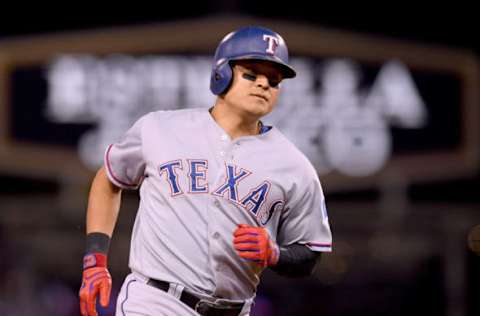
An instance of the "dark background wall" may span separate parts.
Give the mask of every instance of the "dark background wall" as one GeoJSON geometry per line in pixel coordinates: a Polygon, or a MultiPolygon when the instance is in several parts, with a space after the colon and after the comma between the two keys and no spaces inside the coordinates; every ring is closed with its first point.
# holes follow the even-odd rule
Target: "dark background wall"
{"type": "MultiPolygon", "coordinates": [[[[408,215],[395,223],[379,220],[377,211],[389,196],[376,189],[327,194],[332,223],[339,253],[328,256],[316,272],[316,278],[297,280],[286,280],[268,272],[259,290],[258,315],[478,315],[479,265],[478,256],[467,248],[465,227],[476,226],[480,204],[480,172],[457,176],[446,180],[433,181],[409,186],[405,192],[408,208],[408,215]],[[466,279],[461,289],[456,288],[455,279],[466,279]],[[392,250],[392,257],[385,254],[392,250]]],[[[245,0],[241,1],[204,1],[196,3],[142,5],[135,3],[118,3],[107,8],[85,3],[68,3],[52,6],[10,8],[6,18],[0,21],[0,40],[54,33],[182,20],[193,18],[243,15],[283,20],[413,42],[463,49],[480,55],[480,40],[478,33],[477,10],[458,4],[441,5],[437,4],[422,9],[418,4],[398,3],[384,3],[382,7],[353,6],[345,3],[334,6],[328,3],[300,1],[286,4],[245,0]]],[[[18,306],[36,296],[36,303],[22,315],[37,315],[49,311],[49,315],[76,315],[77,311],[75,292],[79,285],[81,257],[71,259],[65,269],[55,269],[53,254],[61,253],[62,247],[82,247],[78,240],[84,227],[63,218],[44,218],[43,214],[49,214],[49,202],[64,189],[60,182],[0,173],[0,215],[9,214],[8,218],[0,216],[0,268],[7,267],[3,284],[0,288],[0,308],[14,302],[18,306]],[[32,235],[32,243],[22,248],[13,247],[10,242],[20,235],[32,235]],[[45,231],[51,232],[45,243],[34,235],[43,236],[45,231]],[[31,262],[48,262],[41,269],[31,262]],[[43,306],[43,312],[35,311],[38,306],[43,306]],[[34,255],[45,260],[33,260],[34,255]],[[10,215],[16,214],[18,221],[10,215]]],[[[124,212],[120,221],[112,253],[124,255],[134,214],[124,212]]],[[[117,291],[126,272],[126,257],[122,256],[117,262],[112,262],[115,279],[114,284],[117,291]]],[[[127,205],[135,205],[136,194],[127,194],[127,205]]],[[[5,315],[17,315],[14,309],[6,310],[5,315]]],[[[112,315],[106,310],[103,315],[112,315]]],[[[387,201],[388,206],[396,202],[387,201]]]]}

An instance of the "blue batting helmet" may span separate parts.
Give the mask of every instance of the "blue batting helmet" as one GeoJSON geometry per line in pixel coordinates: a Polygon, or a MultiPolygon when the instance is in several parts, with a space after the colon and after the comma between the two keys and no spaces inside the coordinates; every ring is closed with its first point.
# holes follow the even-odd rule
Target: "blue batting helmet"
{"type": "Polygon", "coordinates": [[[223,38],[216,50],[214,58],[214,63],[211,75],[210,88],[214,95],[218,95],[227,91],[232,79],[232,70],[230,62],[237,60],[263,60],[273,62],[280,70],[283,74],[283,78],[292,78],[296,76],[296,72],[288,63],[289,56],[288,49],[284,40],[278,33],[266,28],[254,26],[249,26],[230,33],[223,38]]]}

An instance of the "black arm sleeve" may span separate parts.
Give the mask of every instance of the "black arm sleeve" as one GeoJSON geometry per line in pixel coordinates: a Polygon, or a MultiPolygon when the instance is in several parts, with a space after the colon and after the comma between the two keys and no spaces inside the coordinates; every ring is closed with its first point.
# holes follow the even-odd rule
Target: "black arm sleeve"
{"type": "Polygon", "coordinates": [[[311,274],[316,263],[322,255],[318,252],[311,251],[307,246],[299,244],[295,244],[285,247],[280,247],[280,252],[278,264],[270,268],[274,271],[280,275],[290,277],[301,277],[308,276],[311,274]]]}

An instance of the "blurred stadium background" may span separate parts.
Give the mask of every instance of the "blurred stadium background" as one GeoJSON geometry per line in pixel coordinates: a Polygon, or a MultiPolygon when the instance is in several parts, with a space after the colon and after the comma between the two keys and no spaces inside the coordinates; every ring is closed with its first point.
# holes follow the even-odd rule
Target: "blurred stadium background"
{"type": "MultiPolygon", "coordinates": [[[[438,8],[423,12],[411,6],[381,10],[331,9],[321,4],[317,7],[299,2],[295,8],[247,0],[227,2],[209,1],[161,10],[145,7],[101,10],[76,4],[27,18],[22,10],[12,11],[10,22],[0,22],[0,277],[0,315],[79,315],[77,299],[84,245],[84,219],[89,183],[102,157],[105,144],[113,141],[143,112],[159,109],[210,106],[213,98],[208,92],[209,61],[219,40],[228,32],[243,24],[256,24],[274,28],[286,38],[296,67],[301,73],[297,81],[286,84],[276,114],[265,119],[276,124],[309,156],[319,173],[325,191],[334,240],[334,252],[324,256],[311,278],[290,280],[265,272],[253,315],[276,316],[299,315],[423,315],[455,316],[480,314],[480,216],[479,131],[480,81],[478,28],[468,9],[438,8]]],[[[116,296],[126,273],[130,235],[138,198],[136,192],[127,192],[111,247],[110,262],[116,296]]],[[[114,315],[114,298],[109,308],[101,310],[101,315],[114,315]]]]}

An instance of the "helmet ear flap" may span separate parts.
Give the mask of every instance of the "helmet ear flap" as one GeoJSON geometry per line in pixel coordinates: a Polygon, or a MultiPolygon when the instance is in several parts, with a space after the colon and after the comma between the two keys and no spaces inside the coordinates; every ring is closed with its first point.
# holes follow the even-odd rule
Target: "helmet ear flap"
{"type": "Polygon", "coordinates": [[[232,81],[233,74],[232,69],[228,61],[224,61],[226,62],[221,63],[216,67],[212,70],[210,86],[212,91],[215,95],[219,95],[225,93],[228,89],[232,81]]]}

